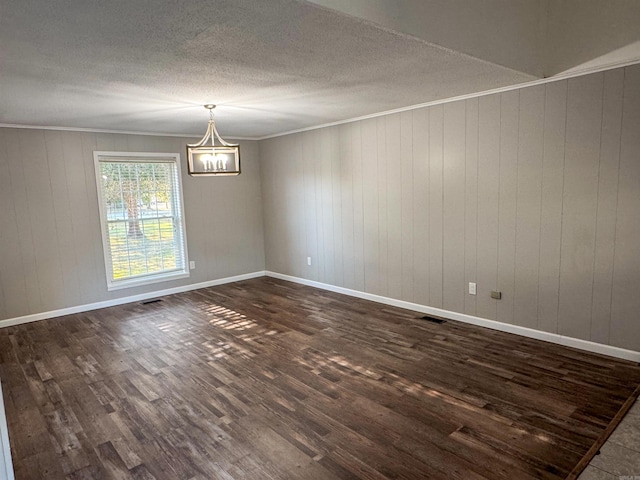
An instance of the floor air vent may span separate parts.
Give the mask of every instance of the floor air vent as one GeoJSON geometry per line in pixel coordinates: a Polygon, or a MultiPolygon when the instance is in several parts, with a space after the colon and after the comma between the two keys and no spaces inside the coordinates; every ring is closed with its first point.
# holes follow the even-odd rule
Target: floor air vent
{"type": "Polygon", "coordinates": [[[441,324],[447,322],[444,319],[427,315],[420,317],[420,318],[427,321],[438,324],[441,324]]]}
{"type": "Polygon", "coordinates": [[[161,302],[163,301],[160,299],[154,299],[146,301],[140,303],[143,305],[151,304],[161,302]]]}

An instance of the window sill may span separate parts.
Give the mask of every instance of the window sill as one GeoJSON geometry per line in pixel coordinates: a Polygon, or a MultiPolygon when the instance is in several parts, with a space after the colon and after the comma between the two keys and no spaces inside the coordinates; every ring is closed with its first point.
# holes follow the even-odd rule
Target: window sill
{"type": "Polygon", "coordinates": [[[173,272],[166,274],[157,275],[114,282],[108,282],[107,287],[108,291],[121,290],[119,289],[132,288],[152,284],[190,277],[190,272],[179,271],[177,272],[173,272]]]}

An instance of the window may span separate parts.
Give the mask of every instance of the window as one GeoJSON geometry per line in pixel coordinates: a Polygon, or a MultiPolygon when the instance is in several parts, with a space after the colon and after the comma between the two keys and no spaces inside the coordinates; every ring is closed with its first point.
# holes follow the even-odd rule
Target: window
{"type": "Polygon", "coordinates": [[[103,152],[95,151],[94,156],[108,290],[142,285],[189,276],[181,190],[179,154],[103,152]]]}

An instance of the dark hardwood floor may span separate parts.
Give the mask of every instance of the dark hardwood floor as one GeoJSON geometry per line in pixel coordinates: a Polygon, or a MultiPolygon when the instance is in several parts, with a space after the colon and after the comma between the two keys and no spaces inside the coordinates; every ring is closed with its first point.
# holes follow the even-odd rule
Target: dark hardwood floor
{"type": "Polygon", "coordinates": [[[421,314],[268,278],[262,278],[165,297],[161,302],[119,306],[0,330],[0,366],[16,479],[100,478],[133,479],[510,479],[564,479],[595,442],[640,382],[639,365],[451,321],[438,325],[418,319],[421,314]]]}

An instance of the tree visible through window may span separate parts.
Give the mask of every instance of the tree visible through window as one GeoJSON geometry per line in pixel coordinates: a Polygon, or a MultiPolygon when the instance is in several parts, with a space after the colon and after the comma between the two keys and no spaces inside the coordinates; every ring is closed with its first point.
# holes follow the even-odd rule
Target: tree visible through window
{"type": "Polygon", "coordinates": [[[127,154],[108,152],[95,152],[96,174],[98,185],[108,285],[110,289],[143,284],[188,275],[183,221],[179,171],[177,155],[139,154],[127,154]]]}

